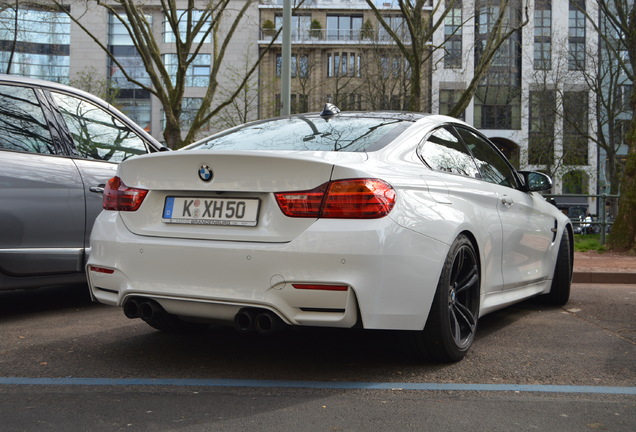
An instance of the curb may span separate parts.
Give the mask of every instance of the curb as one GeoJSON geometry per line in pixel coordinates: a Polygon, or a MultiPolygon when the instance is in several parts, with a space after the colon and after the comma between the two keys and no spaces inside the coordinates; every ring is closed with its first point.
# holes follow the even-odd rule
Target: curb
{"type": "Polygon", "coordinates": [[[636,273],[624,273],[616,272],[618,273],[596,272],[574,272],[572,283],[584,283],[607,284],[636,284],[636,273]]]}

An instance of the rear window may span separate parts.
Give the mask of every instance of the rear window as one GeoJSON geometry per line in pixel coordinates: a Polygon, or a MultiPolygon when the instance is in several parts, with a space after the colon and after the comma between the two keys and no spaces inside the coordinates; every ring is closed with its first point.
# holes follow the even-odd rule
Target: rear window
{"type": "Polygon", "coordinates": [[[363,152],[379,150],[385,146],[410,126],[413,122],[394,118],[337,116],[327,120],[317,116],[313,117],[302,117],[284,118],[252,123],[220,133],[187,148],[189,149],[240,150],[281,150],[304,151],[330,151],[363,152]]]}

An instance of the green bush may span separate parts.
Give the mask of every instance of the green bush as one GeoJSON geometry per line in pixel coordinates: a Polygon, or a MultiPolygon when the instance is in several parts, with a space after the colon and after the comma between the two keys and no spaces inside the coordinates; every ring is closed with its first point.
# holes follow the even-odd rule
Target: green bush
{"type": "Polygon", "coordinates": [[[608,250],[605,245],[601,245],[600,238],[600,234],[575,234],[574,239],[574,243],[575,251],[579,252],[596,251],[600,252],[604,252],[608,250]]]}

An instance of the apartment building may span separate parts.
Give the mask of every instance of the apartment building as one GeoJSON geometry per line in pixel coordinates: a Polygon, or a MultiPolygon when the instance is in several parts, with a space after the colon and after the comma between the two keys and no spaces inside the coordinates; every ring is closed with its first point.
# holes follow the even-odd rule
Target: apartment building
{"type": "MultiPolygon", "coordinates": [[[[622,111],[611,124],[598,120],[604,115],[598,108],[598,93],[613,93],[626,98],[633,85],[622,77],[615,90],[591,88],[589,80],[608,59],[603,52],[595,26],[601,21],[596,0],[513,0],[504,20],[511,27],[524,25],[503,44],[465,111],[458,115],[490,137],[518,168],[547,171],[555,181],[554,193],[586,193],[609,192],[609,172],[606,154],[593,137],[602,134],[621,136],[620,130],[631,113],[622,111]]],[[[292,15],[291,112],[317,111],[328,101],[345,110],[406,109],[411,69],[365,0],[306,0],[292,15]]],[[[78,85],[80,77],[96,85],[108,83],[117,89],[115,104],[161,140],[164,120],[160,102],[150,93],[129,82],[119,69],[86,33],[63,12],[19,2],[17,17],[13,1],[0,8],[0,71],[78,85]]],[[[431,56],[420,84],[423,88],[421,104],[425,111],[447,114],[474,77],[475,67],[498,12],[499,0],[429,0],[424,7],[424,17],[431,13],[435,22],[444,10],[448,12],[426,49],[431,56]]],[[[282,38],[272,39],[282,24],[283,0],[262,0],[253,4],[235,37],[222,64],[221,90],[231,90],[245,67],[267,49],[254,81],[248,85],[236,104],[227,107],[207,129],[214,130],[242,121],[278,115],[281,107],[280,88],[282,38]]],[[[92,7],[82,15],[82,22],[117,58],[135,79],[145,83],[149,79],[122,23],[101,7],[92,7]]],[[[182,120],[185,124],[199,105],[209,80],[215,41],[208,39],[188,72],[182,120]]],[[[166,66],[175,65],[175,44],[158,0],[148,1],[144,10],[152,24],[166,66]]],[[[394,0],[374,0],[386,23],[408,43],[404,19],[394,0]]],[[[87,3],[70,0],[67,7],[73,11],[87,3]]],[[[619,163],[626,146],[618,146],[616,159],[619,163]]],[[[234,9],[245,2],[235,0],[234,9]]]]}
{"type": "MultiPolygon", "coordinates": [[[[598,3],[593,0],[545,0],[523,1],[511,1],[511,10],[506,18],[511,26],[527,20],[523,28],[503,44],[494,59],[489,73],[480,83],[474,98],[464,113],[465,120],[473,124],[493,140],[515,165],[521,168],[545,171],[551,175],[555,183],[554,193],[592,194],[609,192],[609,177],[605,152],[598,147],[598,135],[614,125],[607,125],[599,97],[609,89],[600,83],[599,70],[613,61],[602,48],[596,26],[603,20],[598,15],[598,3]]],[[[446,114],[472,77],[483,41],[491,30],[491,18],[499,3],[485,0],[456,0],[445,22],[444,29],[436,34],[432,44],[445,45],[446,49],[434,52],[434,63],[440,66],[433,70],[433,111],[446,114]]],[[[631,83],[624,79],[616,86],[624,98],[631,90],[631,83]]],[[[617,144],[618,155],[626,153],[626,146],[617,144]]],[[[593,212],[597,201],[590,200],[589,204],[593,212]]],[[[623,117],[632,115],[623,110],[623,117]]]]}
{"type": "MultiPolygon", "coordinates": [[[[130,82],[93,38],[106,47],[134,79],[143,84],[150,85],[150,78],[124,24],[105,8],[91,2],[71,0],[64,3],[73,16],[81,17],[80,23],[89,31],[91,36],[50,0],[41,0],[35,3],[19,2],[1,2],[0,7],[0,72],[15,74],[69,84],[89,91],[109,100],[158,139],[162,141],[165,118],[160,101],[149,92],[130,82]]],[[[186,74],[185,96],[183,100],[181,121],[184,128],[188,128],[188,123],[201,104],[210,80],[214,51],[224,36],[224,28],[220,27],[215,42],[213,34],[206,36],[201,48],[186,74]]],[[[248,58],[257,58],[258,48],[255,42],[259,33],[257,4],[255,3],[242,20],[227,49],[219,78],[221,91],[216,95],[220,99],[236,85],[232,69],[248,58]]],[[[176,48],[174,32],[168,26],[159,0],[152,0],[143,4],[143,12],[155,36],[163,61],[170,75],[176,75],[176,48]]],[[[244,1],[232,0],[228,9],[232,13],[240,9],[244,1]]],[[[207,131],[229,126],[212,122],[207,131]]],[[[186,33],[185,18],[180,25],[180,32],[186,33]]],[[[201,2],[201,8],[206,8],[206,2],[201,2]]],[[[224,25],[231,24],[231,17],[224,25]]],[[[188,2],[182,1],[183,8],[188,2]]],[[[176,12],[183,14],[183,9],[176,12]]]]}
{"type": "MultiPolygon", "coordinates": [[[[401,110],[406,109],[409,95],[410,67],[387,32],[378,22],[373,12],[365,0],[306,0],[291,16],[291,37],[292,50],[291,67],[291,112],[317,111],[327,102],[335,103],[341,110],[377,110],[382,109],[401,110]]],[[[261,116],[265,117],[279,114],[281,105],[280,98],[282,36],[271,42],[272,36],[283,24],[283,0],[261,1],[259,5],[261,32],[258,43],[261,50],[269,48],[261,66],[259,78],[260,97],[259,102],[261,116]]],[[[408,40],[407,29],[402,15],[395,1],[376,1],[377,7],[381,9],[385,20],[404,41],[408,40]]],[[[421,78],[421,88],[430,89],[430,69],[421,78]]],[[[421,103],[422,107],[431,108],[430,93],[425,90],[421,103]]],[[[430,13],[430,2],[426,3],[424,14],[430,13]]]]}

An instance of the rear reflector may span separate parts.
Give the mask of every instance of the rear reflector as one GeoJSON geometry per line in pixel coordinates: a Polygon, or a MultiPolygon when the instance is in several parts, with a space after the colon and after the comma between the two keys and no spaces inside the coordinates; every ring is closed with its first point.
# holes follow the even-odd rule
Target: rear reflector
{"type": "Polygon", "coordinates": [[[89,265],[89,270],[93,272],[109,274],[113,274],[114,273],[114,269],[107,268],[95,266],[91,265],[90,267],[89,265]]]}
{"type": "Polygon", "coordinates": [[[334,285],[312,284],[292,284],[293,287],[297,289],[315,290],[336,291],[347,291],[349,286],[345,285],[334,285]]]}
{"type": "Polygon", "coordinates": [[[148,191],[144,189],[132,188],[128,187],[122,182],[120,178],[116,176],[110,179],[105,186],[103,194],[103,208],[107,210],[124,211],[136,211],[142,203],[148,191]]]}
{"type": "Polygon", "coordinates": [[[287,217],[302,217],[321,218],[370,219],[383,217],[390,213],[395,204],[396,196],[395,190],[387,183],[379,179],[347,179],[328,182],[312,190],[276,193],[275,196],[281,210],[287,217]]]}

